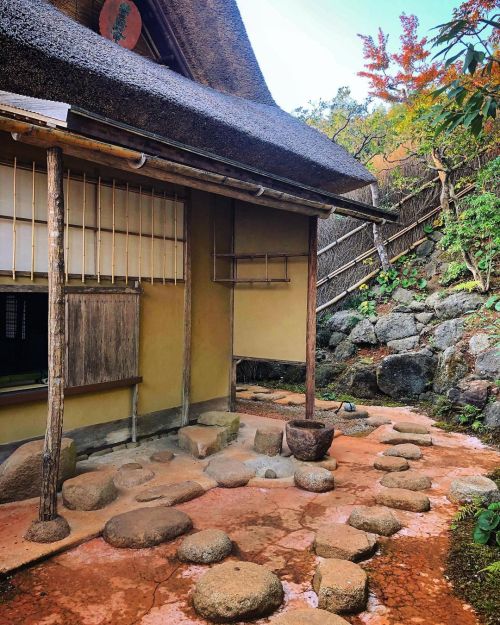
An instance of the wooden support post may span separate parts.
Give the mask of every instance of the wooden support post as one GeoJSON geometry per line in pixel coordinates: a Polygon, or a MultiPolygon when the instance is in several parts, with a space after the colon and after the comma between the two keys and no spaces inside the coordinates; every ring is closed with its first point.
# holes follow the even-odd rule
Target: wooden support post
{"type": "MultiPolygon", "coordinates": [[[[183,426],[188,425],[189,421],[190,395],[191,369],[192,314],[192,287],[191,254],[191,216],[190,199],[188,198],[184,203],[184,276],[185,280],[184,285],[184,343],[183,362],[182,385],[182,399],[181,422],[183,426]]],[[[175,209],[177,212],[177,205],[175,209]]]]}
{"type": "Polygon", "coordinates": [[[60,539],[69,533],[69,527],[66,521],[57,515],[57,491],[62,433],[63,429],[64,397],[65,328],[64,269],[64,207],[62,150],[58,147],[47,149],[47,199],[48,259],[48,409],[42,465],[42,477],[38,524],[33,524],[26,537],[32,540],[47,542],[60,539]],[[47,529],[47,522],[52,523],[49,527],[51,540],[43,539],[43,534],[47,529]]]}
{"type": "MultiPolygon", "coordinates": [[[[373,234],[374,244],[377,250],[383,271],[388,271],[390,268],[390,263],[387,251],[379,225],[377,223],[373,223],[373,234]]],[[[374,207],[379,207],[379,189],[377,183],[372,183],[370,187],[372,198],[372,203],[374,207]]]]}
{"type": "Polygon", "coordinates": [[[314,416],[315,391],[316,333],[316,309],[317,289],[316,285],[317,279],[317,217],[309,217],[308,275],[307,290],[307,316],[306,339],[306,394],[305,419],[312,419],[314,416]]]}

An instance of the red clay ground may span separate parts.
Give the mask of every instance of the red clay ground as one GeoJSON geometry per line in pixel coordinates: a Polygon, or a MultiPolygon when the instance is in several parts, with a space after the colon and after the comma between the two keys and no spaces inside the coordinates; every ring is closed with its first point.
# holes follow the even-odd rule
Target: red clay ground
{"type": "MultiPolygon", "coordinates": [[[[179,563],[174,556],[179,541],[149,549],[137,550],[115,549],[98,537],[15,575],[0,605],[0,625],[200,625],[207,622],[197,616],[189,603],[194,583],[207,568],[179,563]]],[[[311,579],[318,560],[310,548],[316,529],[323,524],[334,521],[344,522],[355,504],[373,504],[381,473],[372,468],[374,457],[385,448],[377,440],[385,428],[380,428],[365,438],[341,436],[335,439],[331,453],[340,462],[335,474],[336,490],[318,495],[291,487],[222,489],[214,488],[198,499],[178,506],[192,517],[196,529],[213,527],[225,530],[237,545],[233,558],[254,561],[275,570],[287,589],[284,609],[315,604],[316,596],[311,589],[311,579]]],[[[472,610],[455,597],[443,574],[449,522],[456,509],[444,497],[453,476],[488,472],[498,465],[499,455],[474,439],[433,429],[434,447],[423,448],[424,458],[411,466],[434,479],[429,493],[433,509],[428,514],[396,513],[406,526],[395,538],[381,539],[379,553],[364,564],[370,579],[370,598],[367,612],[347,619],[354,625],[478,625],[472,610]]],[[[430,423],[427,418],[399,408],[374,408],[369,412],[397,419],[430,423]]]]}

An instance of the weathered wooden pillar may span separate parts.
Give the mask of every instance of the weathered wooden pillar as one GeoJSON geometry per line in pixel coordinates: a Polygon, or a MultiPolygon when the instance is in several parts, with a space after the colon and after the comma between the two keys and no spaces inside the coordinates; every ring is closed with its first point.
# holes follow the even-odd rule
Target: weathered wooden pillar
{"type": "MultiPolygon", "coordinates": [[[[390,267],[390,262],[387,251],[379,225],[377,223],[373,223],[373,234],[374,244],[377,250],[383,271],[388,271],[390,267]]],[[[378,183],[371,183],[370,187],[372,199],[372,204],[375,208],[379,206],[379,190],[378,183]]]]}
{"type": "Polygon", "coordinates": [[[307,292],[307,316],[306,339],[306,392],[305,419],[312,419],[314,415],[315,389],[316,341],[316,324],[317,278],[317,217],[309,217],[308,271],[307,292]]]}
{"type": "Polygon", "coordinates": [[[62,151],[58,146],[47,149],[47,182],[48,188],[47,201],[48,257],[48,408],[42,466],[42,480],[38,522],[33,523],[26,537],[37,542],[50,542],[61,539],[69,533],[69,527],[66,521],[57,515],[57,491],[63,423],[64,401],[65,312],[64,289],[64,208],[62,151]]]}
{"type": "Polygon", "coordinates": [[[189,421],[190,397],[191,372],[192,316],[192,277],[191,254],[191,218],[190,197],[184,203],[185,226],[184,229],[185,238],[184,249],[184,275],[185,279],[184,290],[184,344],[183,361],[182,384],[182,398],[181,423],[183,426],[188,425],[189,421]]]}

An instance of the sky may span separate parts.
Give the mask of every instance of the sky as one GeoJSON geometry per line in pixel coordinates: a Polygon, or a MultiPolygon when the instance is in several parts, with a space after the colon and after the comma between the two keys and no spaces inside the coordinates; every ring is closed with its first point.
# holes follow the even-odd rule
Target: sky
{"type": "Polygon", "coordinates": [[[450,19],[453,8],[460,4],[460,0],[237,0],[248,34],[266,81],[277,103],[286,110],[290,111],[313,100],[332,98],[340,86],[349,86],[354,97],[362,100],[367,96],[368,86],[367,80],[356,75],[363,67],[362,44],[356,33],[376,35],[379,25],[389,36],[389,48],[397,51],[400,32],[399,15],[403,12],[417,15],[420,21],[420,34],[425,35],[433,27],[450,19]]]}

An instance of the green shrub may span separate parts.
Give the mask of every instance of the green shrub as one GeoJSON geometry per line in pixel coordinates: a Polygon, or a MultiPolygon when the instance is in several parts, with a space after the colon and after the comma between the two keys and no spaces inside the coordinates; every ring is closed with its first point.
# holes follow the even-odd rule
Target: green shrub
{"type": "Polygon", "coordinates": [[[465,262],[451,261],[445,271],[440,281],[441,285],[446,286],[454,282],[458,279],[463,277],[468,272],[465,262]]]}

